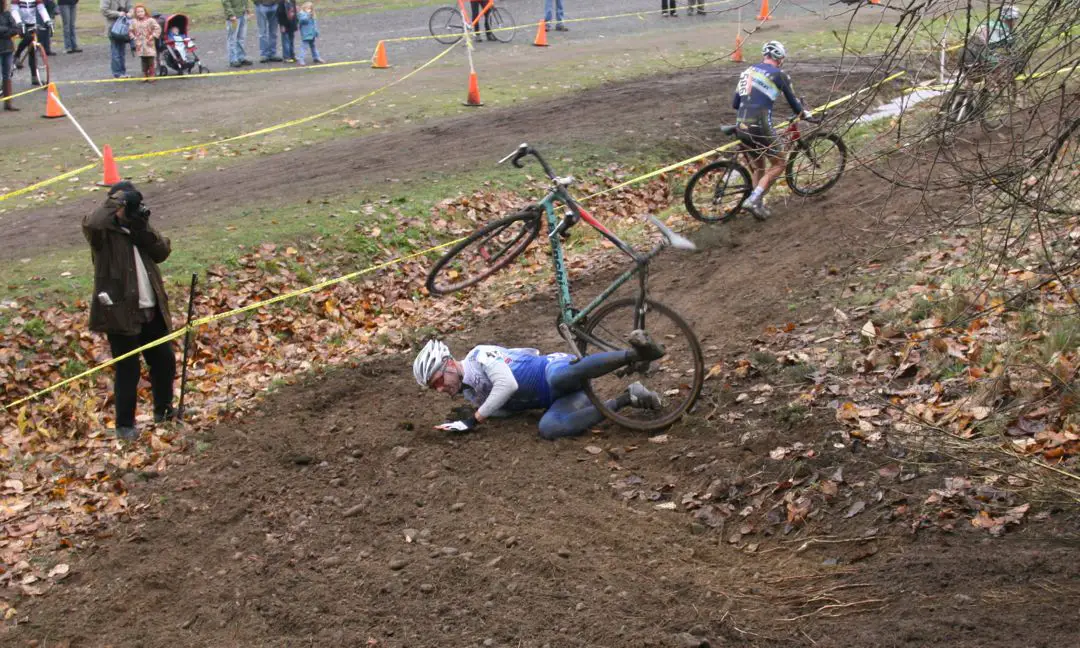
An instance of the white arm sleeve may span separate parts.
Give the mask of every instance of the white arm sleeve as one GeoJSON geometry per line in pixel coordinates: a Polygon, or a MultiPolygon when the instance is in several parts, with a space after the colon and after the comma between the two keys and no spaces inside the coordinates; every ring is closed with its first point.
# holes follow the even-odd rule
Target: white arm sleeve
{"type": "Polygon", "coordinates": [[[20,13],[17,7],[12,5],[9,10],[10,15],[12,16],[16,25],[16,26],[22,27],[22,21],[20,13]]]}
{"type": "Polygon", "coordinates": [[[38,14],[41,18],[41,24],[49,23],[52,20],[47,11],[44,2],[38,2],[36,6],[38,14]]]}
{"type": "Polygon", "coordinates": [[[487,419],[504,406],[518,389],[518,384],[509,366],[505,361],[505,356],[499,353],[499,357],[491,357],[487,354],[482,354],[483,358],[478,359],[492,385],[491,392],[477,410],[477,415],[487,419]]]}

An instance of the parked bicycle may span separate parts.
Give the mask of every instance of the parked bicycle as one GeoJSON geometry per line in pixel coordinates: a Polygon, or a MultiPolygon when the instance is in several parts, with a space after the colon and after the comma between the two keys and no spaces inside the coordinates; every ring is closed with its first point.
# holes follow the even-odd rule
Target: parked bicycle
{"type": "MultiPolygon", "coordinates": [[[[48,59],[44,46],[38,42],[37,28],[29,28],[22,38],[29,38],[30,42],[19,57],[14,60],[13,65],[16,70],[23,70],[26,66],[26,62],[30,57],[31,49],[33,49],[34,68],[29,70],[29,83],[33,85],[48,85],[50,81],[50,73],[48,59]]],[[[52,24],[47,27],[51,37],[52,31],[52,24]]]]}
{"type": "MultiPolygon", "coordinates": [[[[446,6],[438,9],[432,14],[429,20],[429,31],[438,42],[447,45],[458,43],[464,33],[467,18],[463,18],[462,11],[459,6],[446,6]]],[[[495,39],[501,42],[508,43],[512,41],[516,33],[516,24],[510,12],[504,7],[500,8],[494,5],[494,0],[489,0],[482,12],[474,19],[469,20],[471,32],[479,33],[479,22],[484,19],[488,31],[495,39]]]]}
{"type": "Polygon", "coordinates": [[[568,191],[575,178],[557,176],[538,151],[524,143],[499,163],[509,160],[515,167],[523,168],[522,159],[530,154],[540,163],[551,182],[551,189],[542,200],[506,217],[483,226],[455,246],[437,262],[428,275],[426,285],[431,295],[446,295],[474,285],[513,263],[538,236],[546,216],[559,312],[556,323],[560,335],[577,355],[630,348],[626,341],[633,329],[645,329],[655,340],[664,344],[668,353],[658,361],[635,364],[607,376],[592,380],[584,392],[606,418],[629,429],[654,431],[671,425],[693,406],[700,393],[704,378],[703,353],[692,328],[677,312],[648,296],[647,280],[650,261],[665,248],[694,249],[694,245],[649,215],[648,221],[661,232],[661,241],[646,253],[627,244],[582,208],[568,191]],[[633,261],[633,266],[620,275],[585,307],[577,310],[573,304],[563,245],[572,227],[580,221],[586,222],[633,261]],[[613,410],[605,405],[638,379],[663,397],[665,405],[659,410],[613,410]],[[616,291],[636,275],[639,285],[635,296],[610,299],[616,291]],[[558,205],[562,208],[561,220],[556,213],[558,205]]]}
{"type": "MultiPolygon", "coordinates": [[[[799,124],[805,120],[795,116],[780,134],[782,155],[787,157],[785,180],[792,192],[800,196],[810,196],[824,192],[836,184],[845,170],[847,153],[846,146],[838,134],[815,132],[804,135],[799,124]]],[[[733,156],[716,161],[701,168],[690,179],[684,192],[684,202],[687,210],[694,218],[707,223],[724,223],[733,218],[754,189],[749,169],[751,165],[749,156],[754,154],[754,150],[741,142],[733,156]]],[[[734,124],[721,127],[722,134],[734,137],[737,129],[734,124]]],[[[809,122],[817,124],[821,121],[816,119],[809,122]]]]}

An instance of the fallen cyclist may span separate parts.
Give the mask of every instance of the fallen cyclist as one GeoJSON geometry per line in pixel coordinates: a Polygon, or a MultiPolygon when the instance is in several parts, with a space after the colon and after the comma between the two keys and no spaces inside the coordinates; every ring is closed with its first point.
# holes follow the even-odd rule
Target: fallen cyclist
{"type": "Polygon", "coordinates": [[[794,112],[806,119],[811,118],[812,114],[806,111],[794,93],[791,81],[787,74],[781,70],[786,56],[786,50],[780,42],[774,40],[766,43],[762,49],[763,61],[747,68],[740,76],[733,99],[733,108],[737,110],[736,136],[749,151],[748,157],[751,163],[751,173],[754,189],[743,205],[754,216],[760,220],[766,219],[771,215],[764,203],[764,195],[783,172],[785,165],[781,141],[773,128],[772,117],[774,103],[782,94],[794,112]]]}
{"type": "MultiPolygon", "coordinates": [[[[567,353],[540,354],[537,349],[507,348],[491,345],[477,345],[460,362],[453,357],[448,347],[440,340],[429,340],[413,362],[414,377],[420,386],[453,396],[460,393],[478,410],[467,418],[434,426],[439,430],[458,432],[471,431],[491,417],[503,417],[527,410],[544,410],[539,426],[539,435],[548,440],[580,435],[604,418],[592,404],[583,390],[589,379],[600,377],[633,363],[654,361],[666,355],[664,348],[650,339],[646,331],[634,330],[628,339],[631,349],[590,354],[580,358],[567,353]]],[[[636,381],[618,397],[607,402],[608,408],[619,409],[629,406],[645,409],[660,409],[663,405],[660,396],[636,381]]]]}

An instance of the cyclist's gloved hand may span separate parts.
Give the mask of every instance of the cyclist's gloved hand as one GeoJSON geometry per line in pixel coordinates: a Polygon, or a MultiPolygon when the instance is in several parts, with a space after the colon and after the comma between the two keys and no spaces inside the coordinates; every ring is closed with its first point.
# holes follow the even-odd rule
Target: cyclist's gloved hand
{"type": "Polygon", "coordinates": [[[478,423],[474,416],[467,417],[467,419],[449,422],[435,426],[436,431],[437,430],[447,431],[461,433],[472,431],[477,427],[478,423]]]}

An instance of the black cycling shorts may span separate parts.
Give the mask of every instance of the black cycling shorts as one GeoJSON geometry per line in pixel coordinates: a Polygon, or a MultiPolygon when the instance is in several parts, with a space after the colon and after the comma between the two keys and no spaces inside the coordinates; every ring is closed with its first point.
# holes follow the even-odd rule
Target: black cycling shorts
{"type": "Polygon", "coordinates": [[[779,157],[782,151],[780,139],[769,124],[761,122],[739,122],[737,126],[736,135],[740,142],[748,149],[750,154],[756,159],[764,155],[779,157]]]}

